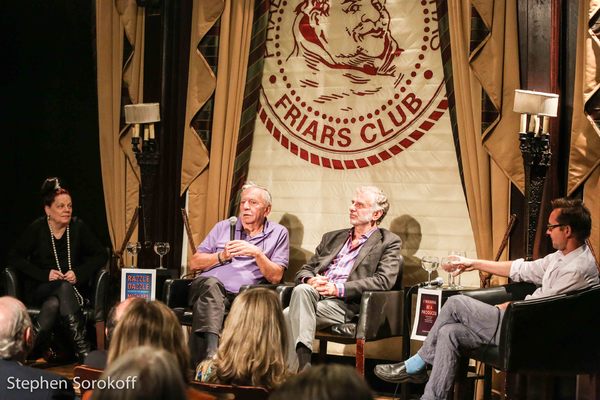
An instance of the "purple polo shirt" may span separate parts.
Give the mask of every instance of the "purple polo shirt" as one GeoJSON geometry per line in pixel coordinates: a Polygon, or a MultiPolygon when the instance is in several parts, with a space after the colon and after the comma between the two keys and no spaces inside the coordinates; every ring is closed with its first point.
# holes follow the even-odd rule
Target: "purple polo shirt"
{"type": "MultiPolygon", "coordinates": [[[[273,262],[287,269],[289,258],[289,240],[287,228],[266,219],[262,232],[253,237],[249,237],[244,231],[240,219],[237,220],[235,236],[235,240],[245,240],[256,246],[273,262]]],[[[248,284],[256,284],[264,278],[254,258],[250,256],[239,256],[233,258],[230,263],[226,263],[222,265],[217,264],[209,270],[202,272],[201,275],[214,277],[220,280],[228,292],[238,293],[241,286],[248,284]]],[[[224,250],[225,245],[230,239],[230,225],[228,220],[224,220],[217,223],[196,250],[203,253],[216,253],[224,250]]]]}

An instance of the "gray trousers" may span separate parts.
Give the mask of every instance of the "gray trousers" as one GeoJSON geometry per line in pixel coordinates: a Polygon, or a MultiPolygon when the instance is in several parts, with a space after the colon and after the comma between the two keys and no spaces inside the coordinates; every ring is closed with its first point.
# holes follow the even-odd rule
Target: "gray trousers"
{"type": "Polygon", "coordinates": [[[461,294],[449,298],[442,308],[438,317],[418,354],[424,361],[432,366],[431,374],[421,400],[445,399],[454,382],[458,361],[462,351],[468,351],[489,344],[496,345],[499,335],[500,325],[504,312],[495,307],[461,294]]]}
{"type": "Polygon", "coordinates": [[[329,326],[342,323],[349,321],[354,317],[354,313],[346,307],[345,303],[342,299],[322,297],[314,288],[307,284],[301,284],[296,286],[293,290],[289,306],[283,311],[287,326],[288,334],[288,354],[287,359],[288,367],[291,372],[297,371],[298,367],[298,361],[296,353],[296,347],[300,342],[312,351],[312,344],[315,337],[315,333],[317,329],[323,329],[329,326]]]}

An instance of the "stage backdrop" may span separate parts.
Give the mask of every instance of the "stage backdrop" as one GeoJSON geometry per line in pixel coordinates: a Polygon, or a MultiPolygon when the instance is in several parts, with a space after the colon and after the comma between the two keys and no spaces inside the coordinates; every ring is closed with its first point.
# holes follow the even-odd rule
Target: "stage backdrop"
{"type": "MultiPolygon", "coordinates": [[[[381,2],[362,1],[342,2],[338,0],[322,1],[271,1],[264,74],[249,173],[250,179],[271,188],[274,201],[271,218],[290,227],[292,270],[311,255],[324,232],[348,226],[348,207],[356,186],[370,183],[379,186],[389,195],[391,208],[382,226],[400,234],[404,242],[402,253],[406,260],[404,285],[426,278],[419,259],[426,254],[444,256],[451,250],[465,250],[469,256],[477,256],[461,183],[445,95],[435,1],[405,0],[381,2]]],[[[462,277],[463,284],[479,286],[476,272],[462,277]]]]}

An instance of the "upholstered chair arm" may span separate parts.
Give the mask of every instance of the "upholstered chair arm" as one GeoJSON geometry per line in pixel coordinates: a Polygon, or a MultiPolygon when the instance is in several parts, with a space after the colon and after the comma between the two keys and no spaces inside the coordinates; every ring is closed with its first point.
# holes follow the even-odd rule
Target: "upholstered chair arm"
{"type": "Polygon", "coordinates": [[[163,289],[163,300],[166,305],[171,308],[184,307],[188,307],[188,296],[190,285],[194,279],[167,279],[164,284],[163,289]]]}
{"type": "Polygon", "coordinates": [[[500,286],[480,289],[463,291],[460,293],[492,305],[500,304],[509,301],[514,301],[523,300],[525,296],[534,292],[536,288],[536,285],[525,282],[517,282],[500,286]]]}
{"type": "Polygon", "coordinates": [[[2,270],[2,279],[4,287],[4,291],[5,295],[10,296],[17,298],[20,298],[19,287],[18,275],[14,269],[10,267],[7,267],[2,270]]]}
{"type": "Polygon", "coordinates": [[[390,291],[367,291],[362,294],[359,318],[356,328],[356,338],[363,338],[367,340],[374,340],[402,335],[404,294],[404,290],[394,290],[390,291]]]}

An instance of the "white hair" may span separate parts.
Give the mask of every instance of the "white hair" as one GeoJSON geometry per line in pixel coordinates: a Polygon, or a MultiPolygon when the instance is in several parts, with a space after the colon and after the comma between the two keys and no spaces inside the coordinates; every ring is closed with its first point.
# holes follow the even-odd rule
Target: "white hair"
{"type": "Polygon", "coordinates": [[[247,181],[242,187],[241,189],[241,193],[249,189],[255,188],[260,190],[262,194],[263,201],[265,202],[266,206],[271,206],[272,204],[272,198],[270,193],[266,188],[259,185],[251,181],[247,181]]]}
{"type": "Polygon", "coordinates": [[[390,206],[387,197],[383,191],[379,188],[375,186],[361,186],[356,189],[356,193],[366,193],[371,194],[373,199],[372,209],[375,213],[375,211],[382,211],[382,215],[380,217],[375,223],[380,224],[383,219],[386,215],[390,206]]]}
{"type": "Polygon", "coordinates": [[[16,355],[26,350],[25,348],[24,335],[25,331],[32,326],[31,320],[23,303],[15,298],[8,296],[0,297],[0,359],[11,359],[16,355]]]}

